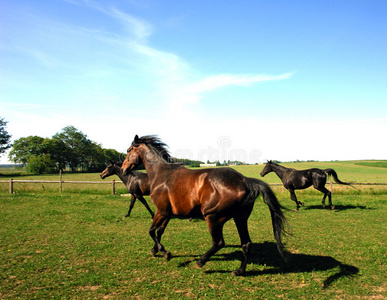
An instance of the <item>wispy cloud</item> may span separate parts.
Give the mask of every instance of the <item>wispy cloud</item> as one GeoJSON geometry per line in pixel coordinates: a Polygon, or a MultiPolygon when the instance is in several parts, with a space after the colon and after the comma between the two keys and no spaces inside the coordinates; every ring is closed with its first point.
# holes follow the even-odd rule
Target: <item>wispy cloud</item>
{"type": "Polygon", "coordinates": [[[258,82],[267,81],[271,81],[288,79],[292,76],[292,72],[280,75],[227,75],[223,74],[210,76],[206,77],[200,81],[187,84],[188,85],[180,90],[184,94],[191,95],[197,99],[194,103],[200,98],[200,95],[208,91],[211,91],[222,87],[229,86],[248,86],[258,82]]]}
{"type": "Polygon", "coordinates": [[[221,88],[231,86],[242,86],[247,87],[259,82],[285,80],[292,77],[294,73],[286,73],[279,75],[242,75],[220,74],[218,75],[206,76],[202,79],[190,82],[191,81],[180,82],[179,86],[175,85],[170,85],[168,89],[165,90],[169,110],[173,109],[176,112],[183,113],[187,113],[189,105],[198,104],[208,91],[209,92],[221,88]]]}
{"type": "Polygon", "coordinates": [[[152,26],[147,22],[144,21],[118,10],[114,8],[113,7],[110,14],[111,16],[116,18],[122,22],[125,26],[134,36],[136,40],[145,42],[147,37],[150,36],[153,30],[152,26]]]}
{"type": "MultiPolygon", "coordinates": [[[[196,70],[182,58],[172,53],[159,50],[153,47],[148,44],[148,39],[153,32],[153,28],[151,24],[145,20],[133,16],[115,8],[108,8],[102,9],[101,6],[94,4],[94,8],[100,11],[124,25],[128,34],[127,36],[117,36],[117,42],[124,41],[124,45],[131,54],[135,54],[137,61],[132,63],[138,68],[153,77],[155,84],[160,90],[156,93],[167,103],[167,110],[173,109],[183,112],[188,104],[198,104],[200,100],[207,92],[224,87],[231,86],[243,86],[247,87],[259,82],[285,80],[291,78],[294,73],[288,73],[277,75],[271,75],[253,74],[249,75],[235,74],[197,75],[201,72],[196,70]]],[[[128,60],[133,59],[128,55],[128,60]]]]}

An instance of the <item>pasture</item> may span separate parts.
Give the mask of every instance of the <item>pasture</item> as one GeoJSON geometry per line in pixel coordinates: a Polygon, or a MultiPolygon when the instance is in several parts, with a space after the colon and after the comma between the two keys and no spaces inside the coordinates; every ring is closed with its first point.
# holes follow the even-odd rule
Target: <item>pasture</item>
{"type": "MultiPolygon", "coordinates": [[[[230,220],[225,226],[224,235],[226,247],[220,251],[201,269],[196,269],[195,262],[210,246],[211,241],[205,221],[172,219],[163,236],[163,243],[172,253],[172,259],[168,261],[161,257],[153,257],[149,253],[154,244],[147,233],[151,222],[148,211],[137,201],[130,217],[124,218],[130,199],[119,195],[126,192],[123,184],[117,184],[117,195],[111,195],[110,185],[65,185],[61,195],[56,184],[15,184],[15,194],[9,196],[7,184],[1,183],[0,191],[0,299],[166,299],[190,298],[245,299],[383,299],[387,297],[386,255],[387,229],[387,186],[356,186],[357,189],[337,185],[333,186],[333,202],[336,206],[336,210],[321,207],[322,194],[312,188],[296,192],[299,199],[305,203],[298,213],[294,211],[294,202],[290,201],[289,193],[279,186],[272,187],[280,202],[291,211],[285,212],[291,227],[292,235],[286,238],[286,246],[291,255],[288,265],[284,263],[277,251],[272,231],[269,210],[259,196],[248,224],[253,244],[252,262],[248,265],[245,277],[233,277],[230,272],[239,266],[241,255],[240,243],[234,223],[230,220]]],[[[387,183],[387,171],[382,162],[317,162],[287,164],[283,166],[301,169],[315,167],[335,169],[341,181],[387,183]]],[[[247,176],[258,178],[263,166],[238,166],[234,168],[247,176]]],[[[99,180],[99,174],[63,174],[63,180],[99,180]]],[[[17,178],[8,173],[0,180],[9,178],[20,179],[58,180],[58,175],[30,176],[22,174],[17,178]]],[[[268,174],[263,181],[271,183],[281,182],[275,174],[268,174]]]]}

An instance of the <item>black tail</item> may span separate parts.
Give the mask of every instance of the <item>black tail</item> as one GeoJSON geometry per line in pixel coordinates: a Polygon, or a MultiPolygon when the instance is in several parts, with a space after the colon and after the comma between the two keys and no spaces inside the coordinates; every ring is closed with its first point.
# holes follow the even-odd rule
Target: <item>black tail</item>
{"type": "Polygon", "coordinates": [[[282,234],[286,234],[285,226],[287,225],[287,221],[282,211],[285,208],[281,206],[278,200],[268,184],[258,179],[252,178],[247,178],[246,180],[247,186],[250,191],[249,198],[248,200],[254,201],[261,192],[264,200],[269,207],[270,212],[272,221],[273,231],[276,241],[278,250],[281,255],[285,261],[287,260],[285,256],[284,249],[285,248],[282,241],[282,234]]]}
{"type": "Polygon", "coordinates": [[[328,174],[328,175],[333,177],[336,183],[344,185],[348,185],[352,187],[353,187],[350,183],[342,182],[342,181],[338,179],[338,176],[336,172],[332,169],[327,169],[323,170],[324,172],[328,174]]]}

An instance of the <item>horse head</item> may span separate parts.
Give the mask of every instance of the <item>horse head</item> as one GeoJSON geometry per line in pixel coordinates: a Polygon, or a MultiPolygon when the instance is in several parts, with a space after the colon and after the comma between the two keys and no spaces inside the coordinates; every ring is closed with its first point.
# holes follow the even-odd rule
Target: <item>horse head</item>
{"type": "Polygon", "coordinates": [[[124,175],[126,175],[131,171],[141,164],[142,164],[142,160],[139,148],[142,144],[142,142],[140,138],[136,135],[130,147],[128,148],[126,157],[121,167],[121,169],[124,175]]]}
{"type": "Polygon", "coordinates": [[[100,176],[102,180],[103,179],[109,176],[111,176],[117,174],[118,174],[119,170],[117,170],[117,167],[120,168],[122,164],[121,162],[116,162],[112,160],[110,160],[110,164],[106,166],[105,170],[101,172],[100,176]]]}
{"type": "Polygon", "coordinates": [[[110,164],[106,166],[106,168],[102,171],[100,175],[101,179],[103,179],[107,177],[115,174],[114,169],[115,162],[114,161],[110,161],[110,164]]]}
{"type": "Polygon", "coordinates": [[[264,168],[260,174],[263,177],[267,174],[273,171],[272,164],[273,166],[273,162],[270,160],[269,160],[264,168]]]}

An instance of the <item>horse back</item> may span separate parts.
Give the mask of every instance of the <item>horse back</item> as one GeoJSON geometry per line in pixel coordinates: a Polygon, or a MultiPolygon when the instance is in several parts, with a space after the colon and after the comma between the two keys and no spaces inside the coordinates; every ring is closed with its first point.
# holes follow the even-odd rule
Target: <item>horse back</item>
{"type": "Polygon", "coordinates": [[[286,174],[284,182],[284,187],[288,189],[304,189],[316,184],[318,182],[323,181],[326,177],[326,175],[322,170],[315,168],[311,169],[301,170],[295,170],[293,169],[286,174]]]}
{"type": "Polygon", "coordinates": [[[151,191],[151,196],[152,200],[157,207],[161,207],[168,210],[175,215],[189,216],[195,214],[199,211],[205,216],[217,210],[221,210],[225,206],[230,205],[230,201],[244,197],[245,190],[244,181],[244,176],[238,172],[229,168],[221,168],[192,170],[184,167],[180,167],[161,176],[163,180],[159,180],[152,184],[151,191]]]}

